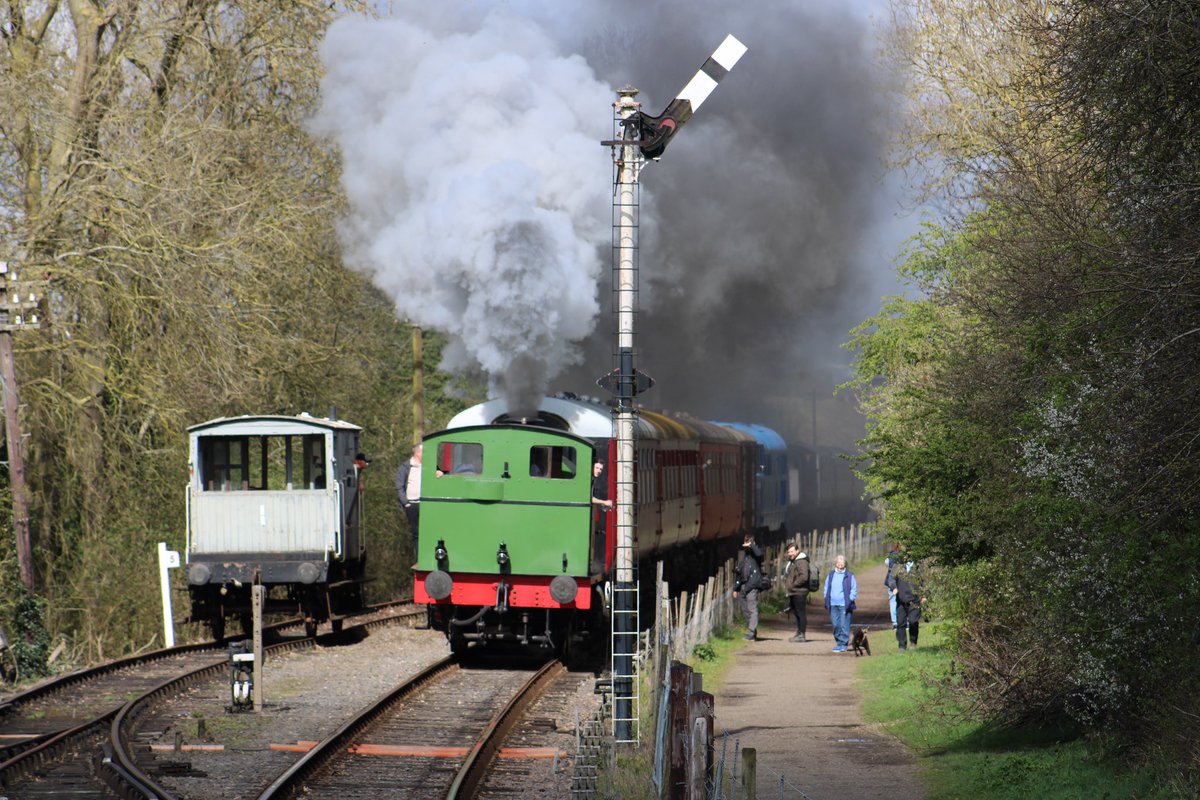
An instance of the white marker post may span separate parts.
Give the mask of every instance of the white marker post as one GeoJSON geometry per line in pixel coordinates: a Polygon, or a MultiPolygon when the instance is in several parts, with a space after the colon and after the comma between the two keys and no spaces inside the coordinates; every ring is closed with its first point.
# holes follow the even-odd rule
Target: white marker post
{"type": "Polygon", "coordinates": [[[175,647],[175,639],[173,625],[173,617],[169,576],[169,569],[180,567],[180,552],[168,550],[165,543],[159,542],[158,550],[163,610],[164,638],[165,647],[175,647]]]}

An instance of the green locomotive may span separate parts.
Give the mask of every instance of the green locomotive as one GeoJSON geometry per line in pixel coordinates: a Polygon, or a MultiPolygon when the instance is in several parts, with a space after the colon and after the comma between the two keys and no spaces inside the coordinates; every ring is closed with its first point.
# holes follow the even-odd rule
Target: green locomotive
{"type": "MultiPolygon", "coordinates": [[[[498,399],[471,408],[454,418],[447,429],[425,437],[421,479],[421,520],[414,592],[416,602],[430,605],[432,626],[445,632],[455,652],[473,642],[506,642],[568,650],[604,629],[615,554],[615,517],[592,499],[615,497],[612,413],[607,406],[568,394],[543,398],[536,413],[516,413],[498,399]]],[[[642,410],[635,429],[634,513],[639,561],[666,557],[677,576],[704,571],[731,555],[746,529],[781,535],[787,495],[786,447],[770,429],[714,423],[642,410]]]]}

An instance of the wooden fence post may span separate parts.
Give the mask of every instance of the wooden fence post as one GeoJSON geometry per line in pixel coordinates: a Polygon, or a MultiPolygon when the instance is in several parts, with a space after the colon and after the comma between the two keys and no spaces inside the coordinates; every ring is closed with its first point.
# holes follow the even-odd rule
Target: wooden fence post
{"type": "Polygon", "coordinates": [[[756,748],[742,748],[742,797],[746,800],[756,800],[757,796],[756,777],[756,748]]]}
{"type": "Polygon", "coordinates": [[[692,693],[688,699],[688,718],[690,722],[691,742],[688,770],[688,800],[706,800],[706,785],[713,775],[714,758],[713,735],[714,708],[715,704],[713,695],[700,691],[700,675],[696,674],[692,693]]]}
{"type": "Polygon", "coordinates": [[[673,663],[671,667],[670,684],[670,703],[668,715],[669,767],[666,778],[668,800],[684,800],[686,787],[687,766],[684,745],[688,740],[690,732],[688,726],[688,695],[692,680],[692,670],[687,664],[673,663]]]}

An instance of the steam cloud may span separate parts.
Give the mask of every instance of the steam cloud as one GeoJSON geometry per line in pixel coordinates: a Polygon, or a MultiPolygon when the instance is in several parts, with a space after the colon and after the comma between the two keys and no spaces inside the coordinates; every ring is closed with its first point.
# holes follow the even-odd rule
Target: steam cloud
{"type": "Polygon", "coordinates": [[[609,295],[611,158],[598,142],[611,136],[611,103],[622,84],[638,86],[645,111],[657,115],[728,32],[738,36],[750,50],[668,149],[642,172],[641,313],[638,320],[639,366],[658,381],[646,405],[686,409],[704,417],[763,421],[792,438],[808,439],[804,416],[813,396],[828,397],[848,356],[838,348],[849,329],[878,308],[880,274],[891,271],[880,257],[880,143],[885,97],[871,68],[873,45],[865,20],[846,4],[771,1],[737,8],[717,0],[476,2],[394,3],[395,19],[347,19],[333,26],[321,54],[328,71],[316,131],[335,137],[342,149],[351,213],[341,227],[347,258],[392,295],[402,316],[452,336],[445,368],[482,367],[517,405],[554,384],[586,393],[611,365],[612,329],[595,298],[609,295]]]}
{"type": "Polygon", "coordinates": [[[375,20],[345,18],[332,25],[320,52],[328,73],[313,131],[335,138],[343,155],[343,182],[352,210],[339,227],[347,262],[369,274],[392,297],[401,316],[419,325],[449,334],[443,367],[449,370],[483,370],[512,403],[532,410],[551,378],[579,357],[577,343],[591,333],[598,311],[597,282],[602,266],[595,244],[607,237],[606,199],[611,174],[598,143],[611,125],[605,114],[613,98],[580,57],[563,54],[540,27],[501,8],[450,27],[434,17],[375,20]]]}

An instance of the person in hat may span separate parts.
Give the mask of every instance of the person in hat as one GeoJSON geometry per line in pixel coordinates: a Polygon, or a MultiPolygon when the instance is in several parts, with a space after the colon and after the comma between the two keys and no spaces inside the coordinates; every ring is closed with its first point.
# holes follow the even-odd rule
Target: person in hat
{"type": "Polygon", "coordinates": [[[807,556],[796,543],[790,543],[786,551],[788,561],[784,568],[783,583],[796,624],[796,634],[789,639],[793,642],[805,642],[807,625],[806,606],[809,587],[810,566],[807,556]]]}

